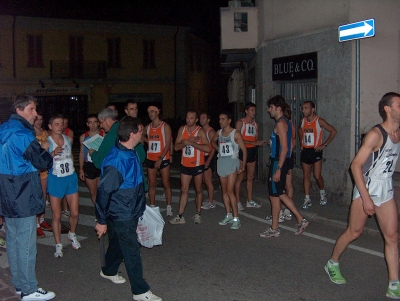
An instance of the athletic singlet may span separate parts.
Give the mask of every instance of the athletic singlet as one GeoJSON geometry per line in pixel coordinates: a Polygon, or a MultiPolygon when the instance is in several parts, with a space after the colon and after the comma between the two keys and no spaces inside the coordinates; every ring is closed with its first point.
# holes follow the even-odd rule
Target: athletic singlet
{"type": "MultiPolygon", "coordinates": [[[[256,141],[257,125],[255,121],[248,123],[243,117],[241,120],[243,124],[242,123],[241,133],[243,140],[254,141],[256,141]]],[[[246,144],[245,142],[245,147],[248,148],[253,148],[257,146],[253,144],[246,144]]]]}
{"type": "Polygon", "coordinates": [[[317,116],[310,122],[308,122],[304,117],[301,124],[303,135],[301,138],[302,147],[305,148],[314,148],[322,144],[323,133],[323,129],[319,124],[318,119],[319,121],[319,116],[317,116]]]}
{"type": "Polygon", "coordinates": [[[70,132],[70,128],[66,127],[68,128],[65,128],[64,135],[65,135],[69,136],[70,132]]]}
{"type": "MultiPolygon", "coordinates": [[[[83,150],[84,152],[84,162],[92,162],[92,160],[90,156],[88,148],[85,145],[83,150]]],[[[84,141],[85,141],[91,138],[89,134],[89,131],[86,131],[85,134],[84,141]]],[[[104,135],[104,133],[101,129],[98,134],[103,137],[104,135]]]]}
{"type": "Polygon", "coordinates": [[[39,136],[37,135],[35,136],[39,143],[40,144],[47,139],[46,131],[43,130],[41,135],[39,136]]]}
{"type": "MultiPolygon", "coordinates": [[[[270,137],[270,143],[271,149],[270,154],[270,158],[275,159],[279,159],[279,156],[281,152],[281,148],[279,136],[276,134],[274,130],[273,130],[270,137]]],[[[290,158],[291,154],[292,131],[292,124],[286,117],[282,116],[276,121],[274,128],[275,129],[277,123],[282,119],[286,121],[288,129],[287,134],[288,151],[287,152],[285,158],[290,158]]]]}
{"type": "Polygon", "coordinates": [[[233,129],[231,133],[226,137],[222,135],[222,128],[219,133],[218,142],[219,151],[218,154],[218,158],[238,158],[239,149],[239,145],[235,142],[234,135],[237,129],[233,129]]]}
{"type": "Polygon", "coordinates": [[[379,123],[376,127],[381,131],[383,137],[383,141],[382,145],[380,149],[370,154],[369,158],[366,162],[362,167],[363,172],[366,177],[371,178],[380,179],[384,179],[391,178],[394,172],[396,164],[400,150],[400,143],[393,143],[389,137],[387,132],[383,128],[379,123]]]}
{"type": "MultiPolygon", "coordinates": [[[[204,152],[201,151],[196,148],[190,145],[186,145],[182,150],[182,153],[181,164],[186,167],[196,167],[202,165],[204,165],[204,152]]],[[[201,128],[202,127],[198,126],[190,133],[189,132],[186,125],[185,125],[182,132],[182,139],[188,139],[191,137],[195,137],[199,134],[198,133],[201,128]]],[[[202,144],[202,142],[199,143],[202,144]]]]}
{"type": "MultiPolygon", "coordinates": [[[[209,135],[209,132],[214,129],[211,127],[209,127],[206,132],[206,136],[208,140],[209,144],[210,150],[213,148],[211,142],[209,135]]],[[[204,155],[207,156],[211,153],[208,152],[204,152],[204,155]]]]}
{"type": "MultiPolygon", "coordinates": [[[[64,150],[60,155],[53,157],[53,166],[50,171],[50,173],[58,177],[63,177],[68,176],[74,173],[75,169],[74,168],[72,157],[72,152],[70,140],[67,136],[63,134],[64,142],[63,146],[64,150]]],[[[50,153],[58,146],[50,136],[46,139],[48,139],[50,146],[48,152],[50,153]]]]}
{"type": "MultiPolygon", "coordinates": [[[[147,159],[154,161],[157,161],[159,156],[161,156],[161,155],[164,150],[166,146],[165,129],[164,131],[165,122],[160,122],[162,123],[158,126],[159,127],[153,128],[151,122],[147,128],[148,146],[147,155],[147,159]]],[[[169,160],[170,158],[170,150],[168,150],[163,159],[164,160],[169,160]]]]}

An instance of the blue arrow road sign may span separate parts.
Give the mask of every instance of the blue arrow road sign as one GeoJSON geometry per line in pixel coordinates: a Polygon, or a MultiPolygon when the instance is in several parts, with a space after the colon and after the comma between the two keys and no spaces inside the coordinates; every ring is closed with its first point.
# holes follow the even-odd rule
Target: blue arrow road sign
{"type": "Polygon", "coordinates": [[[371,37],[375,36],[375,19],[368,19],[370,20],[366,20],[358,22],[345,25],[339,26],[338,30],[339,36],[339,42],[349,41],[349,40],[365,38],[371,37]]]}

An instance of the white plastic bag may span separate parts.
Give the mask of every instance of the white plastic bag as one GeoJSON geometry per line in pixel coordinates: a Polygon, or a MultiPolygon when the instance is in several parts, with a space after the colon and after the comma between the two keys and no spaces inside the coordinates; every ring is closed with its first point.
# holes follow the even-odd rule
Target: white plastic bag
{"type": "Polygon", "coordinates": [[[159,207],[149,207],[147,204],[144,212],[142,217],[139,218],[136,232],[138,236],[138,240],[141,245],[148,248],[152,248],[153,246],[162,244],[162,235],[165,222],[159,210],[159,207]]]}

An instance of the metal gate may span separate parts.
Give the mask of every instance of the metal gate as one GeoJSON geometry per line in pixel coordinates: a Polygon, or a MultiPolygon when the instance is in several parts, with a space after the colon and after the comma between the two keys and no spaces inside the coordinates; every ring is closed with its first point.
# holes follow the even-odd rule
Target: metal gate
{"type": "Polygon", "coordinates": [[[306,101],[310,101],[314,102],[316,107],[316,112],[318,107],[317,94],[317,81],[309,81],[307,82],[281,82],[276,84],[276,88],[277,94],[282,95],[290,106],[292,111],[292,121],[296,129],[296,146],[294,150],[295,165],[300,166],[300,142],[297,129],[303,117],[301,110],[302,104],[306,101]]]}

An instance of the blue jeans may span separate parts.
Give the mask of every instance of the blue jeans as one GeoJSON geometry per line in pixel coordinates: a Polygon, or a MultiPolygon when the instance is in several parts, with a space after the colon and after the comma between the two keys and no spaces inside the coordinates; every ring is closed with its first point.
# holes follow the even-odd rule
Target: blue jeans
{"type": "Polygon", "coordinates": [[[137,235],[136,231],[138,219],[134,219],[129,221],[107,221],[107,231],[109,239],[109,245],[105,256],[106,266],[101,269],[105,275],[112,276],[117,274],[119,267],[123,260],[124,260],[130,283],[132,293],[136,295],[146,293],[150,288],[146,281],[144,280],[143,275],[142,264],[140,252],[140,245],[137,239],[137,235]]]}
{"type": "Polygon", "coordinates": [[[5,220],[7,228],[6,236],[7,248],[7,253],[9,265],[12,276],[12,283],[25,294],[30,294],[38,290],[38,284],[35,270],[37,250],[36,242],[37,238],[36,229],[36,216],[21,218],[9,218],[5,217],[5,220]]]}

